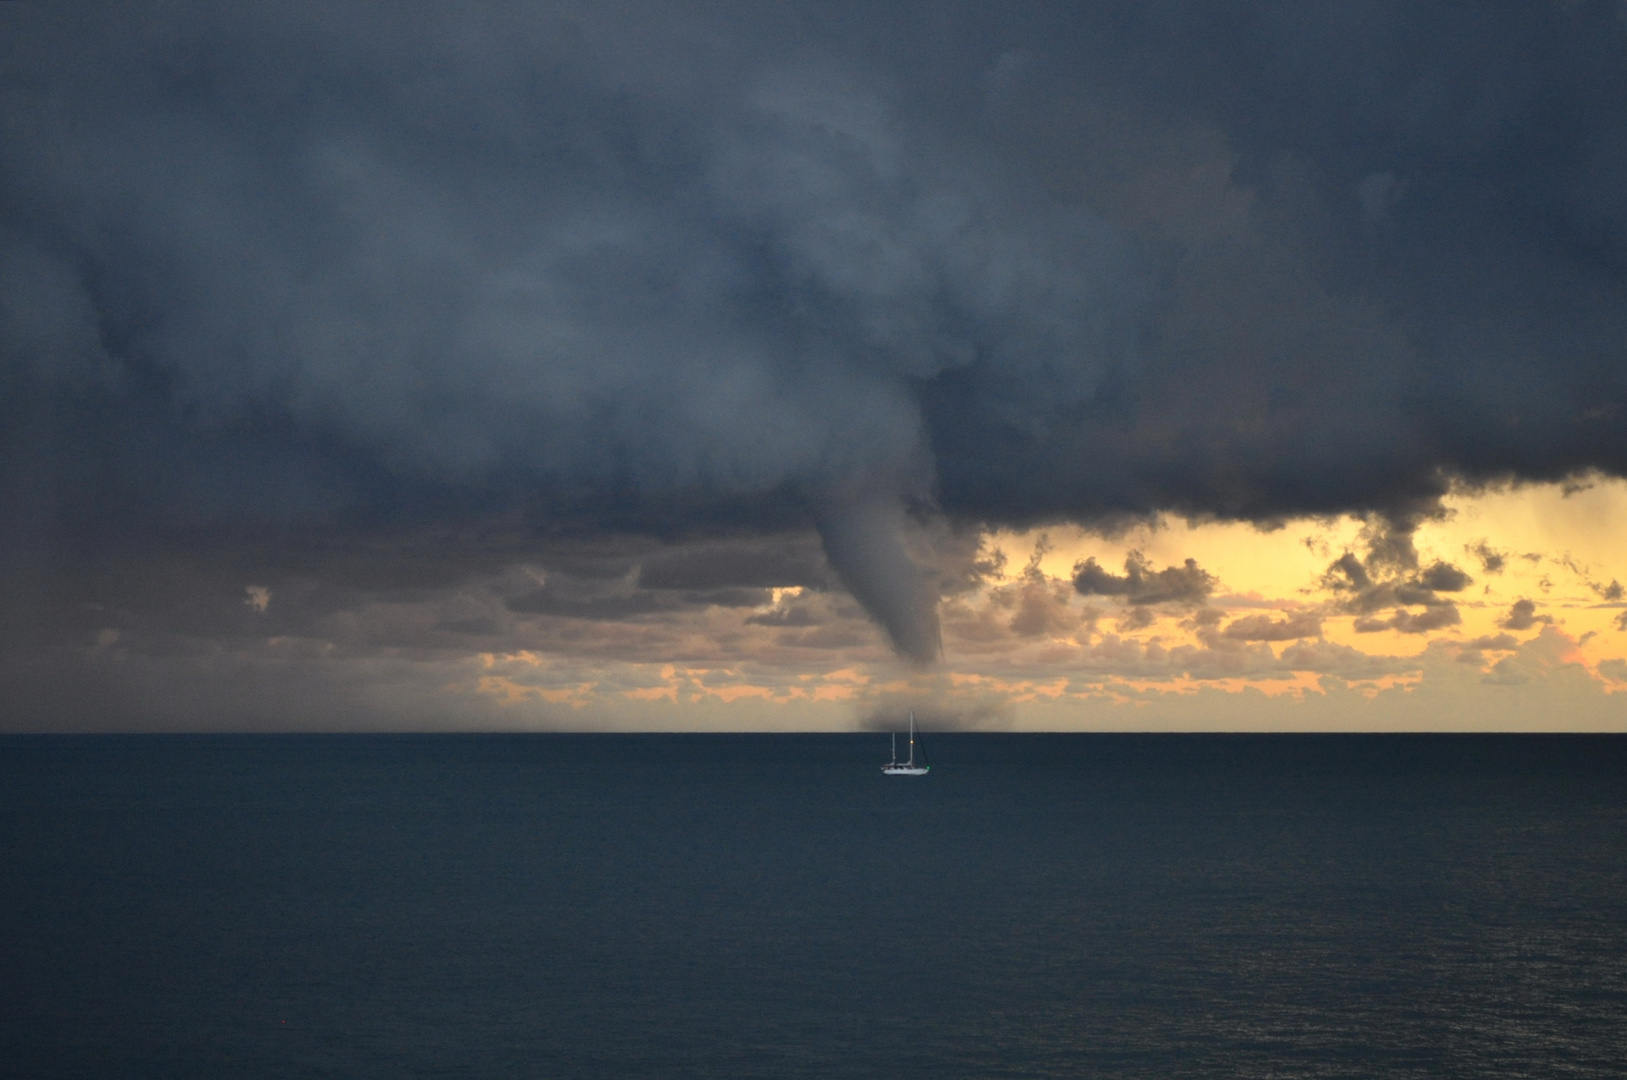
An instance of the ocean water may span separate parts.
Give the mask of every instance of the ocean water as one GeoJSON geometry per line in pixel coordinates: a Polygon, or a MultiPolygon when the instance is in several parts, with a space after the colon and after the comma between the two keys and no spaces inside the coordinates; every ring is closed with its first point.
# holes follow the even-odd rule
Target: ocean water
{"type": "Polygon", "coordinates": [[[881,777],[887,736],[364,736],[0,738],[0,1072],[9,1077],[1623,1077],[1627,1063],[1627,737],[1073,735],[929,735],[934,771],[923,779],[881,777]]]}

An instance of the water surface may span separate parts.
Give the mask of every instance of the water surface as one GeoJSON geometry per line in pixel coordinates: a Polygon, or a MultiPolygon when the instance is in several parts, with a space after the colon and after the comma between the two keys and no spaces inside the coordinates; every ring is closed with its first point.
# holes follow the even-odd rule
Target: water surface
{"type": "Polygon", "coordinates": [[[1523,1077],[1620,1077],[1627,1046],[1627,738],[1464,736],[1123,736],[947,735],[930,738],[934,772],[922,779],[881,777],[886,736],[536,736],[16,737],[0,747],[0,1047],[14,1075],[30,1077],[1523,1077]]]}

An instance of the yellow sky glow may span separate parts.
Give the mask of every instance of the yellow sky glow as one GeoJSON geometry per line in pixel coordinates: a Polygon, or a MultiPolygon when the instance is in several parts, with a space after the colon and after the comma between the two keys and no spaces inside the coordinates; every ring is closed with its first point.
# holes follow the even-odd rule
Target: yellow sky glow
{"type": "MultiPolygon", "coordinates": [[[[1602,480],[1457,492],[1413,534],[1420,569],[1449,562],[1473,580],[1448,594],[1460,621],[1407,633],[1395,628],[1394,606],[1367,613],[1369,633],[1323,582],[1331,563],[1346,552],[1366,556],[1368,523],[1352,519],[1300,519],[1263,531],[1247,524],[1164,520],[1109,536],[1070,526],[987,534],[982,552],[1004,555],[1003,572],[944,603],[944,658],[934,669],[914,670],[892,656],[875,627],[840,597],[779,588],[761,611],[711,609],[681,621],[570,627],[570,646],[481,654],[469,676],[449,681],[449,693],[495,707],[506,722],[698,729],[844,729],[914,707],[944,724],[1055,729],[1324,729],[1627,728],[1627,639],[1620,583],[1627,566],[1618,537],[1627,535],[1627,482],[1602,480]],[[1116,597],[1080,596],[1072,585],[1076,564],[1091,558],[1116,575],[1134,550],[1156,569],[1194,561],[1219,581],[1205,603],[1166,603],[1135,610],[1116,597]],[[684,654],[644,663],[589,646],[662,635],[684,654]],[[825,623],[809,629],[760,617],[806,603],[826,605],[825,623]],[[1274,628],[1293,617],[1311,630],[1264,641],[1233,629],[1264,618],[1274,628]],[[1518,601],[1530,601],[1524,619],[1513,616],[1518,601]]],[[[1433,609],[1413,604],[1414,618],[1433,609]]]]}

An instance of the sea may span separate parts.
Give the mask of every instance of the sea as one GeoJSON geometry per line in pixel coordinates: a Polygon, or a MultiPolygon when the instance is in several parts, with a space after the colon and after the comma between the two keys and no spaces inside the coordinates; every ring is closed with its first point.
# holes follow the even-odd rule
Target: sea
{"type": "Polygon", "coordinates": [[[1611,1077],[1627,1076],[1627,736],[927,734],[930,775],[886,778],[887,734],[825,735],[397,735],[23,736],[0,738],[0,1073],[7,1077],[228,1078],[1611,1077]]]}

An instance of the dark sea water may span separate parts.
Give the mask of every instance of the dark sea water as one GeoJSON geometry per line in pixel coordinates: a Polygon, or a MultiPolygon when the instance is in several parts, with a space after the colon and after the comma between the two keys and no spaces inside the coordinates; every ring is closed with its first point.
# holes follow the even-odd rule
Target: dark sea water
{"type": "Polygon", "coordinates": [[[1622,1077],[1627,1061],[1627,737],[945,735],[931,739],[934,771],[923,779],[881,777],[886,736],[537,736],[0,738],[0,1072],[13,1077],[1622,1077]]]}

